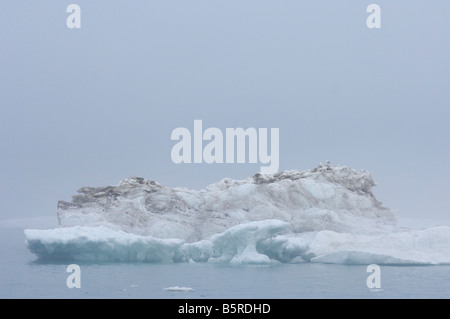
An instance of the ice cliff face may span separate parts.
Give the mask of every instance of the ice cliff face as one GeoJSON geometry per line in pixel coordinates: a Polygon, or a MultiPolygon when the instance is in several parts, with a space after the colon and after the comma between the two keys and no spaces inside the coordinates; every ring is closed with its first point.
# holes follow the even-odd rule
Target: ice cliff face
{"type": "Polygon", "coordinates": [[[343,166],[321,165],[313,169],[302,171],[286,171],[270,175],[257,174],[250,178],[243,180],[224,179],[199,191],[182,188],[167,188],[153,181],[137,177],[125,179],[115,186],[81,188],[70,202],[59,201],[58,206],[58,217],[60,225],[64,227],[77,226],[105,226],[111,229],[159,238],[176,238],[191,242],[201,240],[224,231],[233,226],[248,222],[275,219],[290,223],[285,232],[299,233],[324,230],[358,233],[380,231],[394,224],[395,220],[393,212],[378,202],[370,190],[375,184],[371,175],[365,171],[359,171],[343,166]]]}

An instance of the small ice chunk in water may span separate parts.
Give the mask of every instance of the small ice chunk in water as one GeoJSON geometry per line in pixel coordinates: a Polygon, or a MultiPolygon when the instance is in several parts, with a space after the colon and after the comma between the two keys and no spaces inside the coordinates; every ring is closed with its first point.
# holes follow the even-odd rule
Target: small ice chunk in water
{"type": "Polygon", "coordinates": [[[189,287],[184,287],[175,286],[171,287],[163,288],[163,290],[173,292],[190,292],[194,291],[194,289],[189,287]]]}

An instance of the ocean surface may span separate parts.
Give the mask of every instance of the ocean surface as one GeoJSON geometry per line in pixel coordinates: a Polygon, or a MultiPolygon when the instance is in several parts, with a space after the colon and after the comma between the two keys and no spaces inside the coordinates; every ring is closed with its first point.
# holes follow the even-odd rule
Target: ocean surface
{"type": "Polygon", "coordinates": [[[246,265],[234,266],[224,264],[193,263],[171,264],[121,263],[78,263],[81,269],[80,288],[68,288],[66,282],[69,275],[66,271],[68,264],[36,262],[36,257],[26,249],[23,228],[1,228],[0,233],[0,298],[172,298],[286,298],[290,299],[311,298],[450,298],[450,266],[381,266],[381,289],[369,289],[365,283],[370,273],[366,272],[367,265],[304,264],[246,265]],[[163,289],[176,286],[192,288],[192,291],[168,291],[163,289]]]}

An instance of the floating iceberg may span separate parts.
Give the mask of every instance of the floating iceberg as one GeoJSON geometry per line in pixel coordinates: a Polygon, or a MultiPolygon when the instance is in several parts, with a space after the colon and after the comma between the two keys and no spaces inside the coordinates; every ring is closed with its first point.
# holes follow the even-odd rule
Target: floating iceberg
{"type": "Polygon", "coordinates": [[[236,264],[286,262],[314,262],[348,264],[437,264],[450,263],[450,226],[444,226],[412,231],[397,228],[395,214],[375,198],[371,190],[375,183],[370,173],[341,166],[321,165],[313,169],[302,171],[291,170],[269,175],[256,174],[251,178],[240,180],[225,179],[200,191],[165,187],[153,181],[135,177],[125,179],[115,186],[81,188],[70,202],[59,201],[58,206],[59,228],[46,230],[25,229],[28,249],[43,260],[57,260],[111,262],[211,262],[236,264]]]}

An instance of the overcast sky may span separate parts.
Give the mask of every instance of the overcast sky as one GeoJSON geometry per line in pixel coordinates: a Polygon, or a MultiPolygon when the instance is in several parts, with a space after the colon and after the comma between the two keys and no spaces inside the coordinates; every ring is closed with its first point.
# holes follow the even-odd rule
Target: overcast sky
{"type": "Polygon", "coordinates": [[[193,130],[193,119],[202,119],[204,127],[280,128],[280,169],[309,169],[326,160],[371,172],[378,184],[374,191],[378,199],[405,217],[450,218],[450,1],[312,1],[213,0],[191,1],[17,1],[3,1],[0,11],[0,219],[31,216],[56,215],[57,200],[68,200],[81,186],[101,186],[115,184],[128,176],[142,176],[168,186],[184,186],[198,189],[226,177],[243,179],[259,171],[260,164],[174,164],[171,159],[171,131],[179,126],[193,130]],[[366,7],[374,2],[381,6],[381,29],[368,29],[366,7]],[[81,6],[81,29],[68,29],[66,8],[71,2],[81,6]]]}

